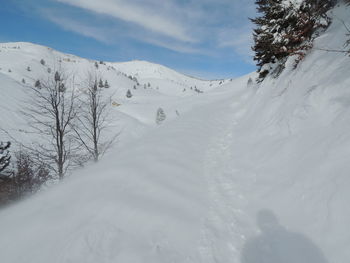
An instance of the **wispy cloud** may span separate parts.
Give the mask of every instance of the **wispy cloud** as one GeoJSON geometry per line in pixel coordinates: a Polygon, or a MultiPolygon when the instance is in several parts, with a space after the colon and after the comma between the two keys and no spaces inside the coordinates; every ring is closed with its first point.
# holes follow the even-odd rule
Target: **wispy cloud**
{"type": "MultiPolygon", "coordinates": [[[[172,19],[172,17],[166,16],[167,14],[157,12],[157,9],[150,9],[148,6],[141,2],[136,1],[114,0],[98,0],[100,1],[92,0],[56,0],[59,2],[71,5],[89,10],[89,11],[110,16],[128,22],[134,23],[146,29],[180,41],[191,42],[195,42],[195,39],[187,31],[186,27],[184,27],[180,21],[172,19]]],[[[161,7],[162,3],[159,4],[161,7]]]]}
{"type": "Polygon", "coordinates": [[[92,38],[103,43],[110,44],[113,40],[109,37],[108,30],[100,27],[96,27],[81,23],[77,21],[70,18],[64,17],[51,16],[47,16],[48,19],[52,22],[60,26],[64,29],[73,32],[80,34],[84,36],[92,38]]]}
{"type": "Polygon", "coordinates": [[[97,26],[88,21],[81,21],[80,17],[73,17],[63,13],[59,18],[50,15],[50,20],[66,29],[102,42],[116,42],[120,36],[129,37],[139,41],[157,46],[181,53],[193,54],[218,55],[225,49],[230,48],[239,55],[246,57],[251,45],[247,27],[249,23],[248,17],[252,12],[253,0],[247,0],[244,6],[239,0],[189,0],[185,1],[179,0],[98,0],[52,0],[57,2],[86,10],[89,15],[94,15],[110,20],[114,20],[115,24],[122,23],[125,28],[112,29],[103,25],[97,26]],[[222,28],[229,28],[224,33],[222,28]],[[243,32],[241,28],[247,29],[243,32]]]}
{"type": "Polygon", "coordinates": [[[176,52],[190,54],[199,54],[209,56],[213,56],[214,54],[215,53],[207,49],[193,47],[189,45],[178,43],[172,41],[156,39],[154,38],[144,37],[143,40],[144,42],[168,49],[176,52]]]}
{"type": "MultiPolygon", "coordinates": [[[[19,39],[45,44],[66,52],[70,52],[93,59],[116,60],[142,59],[162,64],[201,76],[222,77],[244,74],[254,69],[251,57],[251,25],[248,17],[255,16],[255,0],[105,0],[10,0],[4,2],[4,8],[8,7],[8,13],[21,12],[17,26],[26,38],[20,37],[8,39],[19,39]],[[40,23],[51,22],[46,25],[40,23]]],[[[4,29],[9,36],[13,35],[9,27],[4,29]]]]}
{"type": "Polygon", "coordinates": [[[252,62],[252,57],[253,53],[251,49],[253,44],[252,31],[251,27],[247,26],[239,29],[234,28],[230,28],[222,29],[219,34],[217,43],[218,47],[232,49],[235,53],[243,58],[247,62],[252,62]]]}

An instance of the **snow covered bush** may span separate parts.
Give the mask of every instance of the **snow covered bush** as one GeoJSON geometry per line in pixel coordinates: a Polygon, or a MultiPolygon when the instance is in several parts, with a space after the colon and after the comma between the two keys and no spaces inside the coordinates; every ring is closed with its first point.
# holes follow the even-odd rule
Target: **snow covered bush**
{"type": "Polygon", "coordinates": [[[34,85],[35,88],[41,88],[41,84],[40,80],[36,80],[36,81],[34,85]]]}
{"type": "Polygon", "coordinates": [[[131,98],[132,96],[132,94],[130,90],[128,90],[126,94],[127,99],[128,98],[131,98]]]}
{"type": "Polygon", "coordinates": [[[166,118],[166,115],[163,109],[161,108],[160,107],[157,111],[156,118],[156,124],[160,125],[166,118]]]}
{"type": "Polygon", "coordinates": [[[250,76],[247,82],[247,87],[249,87],[253,86],[253,80],[250,76]]]}

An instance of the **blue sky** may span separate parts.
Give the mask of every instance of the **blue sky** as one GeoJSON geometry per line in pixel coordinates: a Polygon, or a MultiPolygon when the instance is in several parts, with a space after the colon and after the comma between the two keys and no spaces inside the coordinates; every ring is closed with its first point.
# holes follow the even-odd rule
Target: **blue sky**
{"type": "Polygon", "coordinates": [[[108,61],[127,61],[136,59],[149,61],[162,64],[184,73],[208,79],[236,77],[254,71],[255,67],[251,57],[251,30],[252,26],[248,18],[255,16],[254,0],[101,0],[3,0],[0,7],[0,42],[26,41],[49,46],[63,52],[70,53],[87,58],[108,61]]]}

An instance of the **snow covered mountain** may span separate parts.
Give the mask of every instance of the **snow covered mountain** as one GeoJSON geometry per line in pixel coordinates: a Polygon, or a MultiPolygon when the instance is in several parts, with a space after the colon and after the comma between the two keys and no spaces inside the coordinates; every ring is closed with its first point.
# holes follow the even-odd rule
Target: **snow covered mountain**
{"type": "Polygon", "coordinates": [[[44,79],[57,70],[63,70],[67,75],[74,76],[76,84],[85,81],[89,73],[96,74],[109,83],[110,88],[104,92],[112,98],[110,108],[112,109],[113,119],[117,120],[114,124],[118,130],[126,130],[137,137],[139,132],[145,127],[155,125],[155,117],[157,109],[161,106],[165,111],[168,119],[172,119],[194,107],[192,103],[182,103],[188,97],[189,101],[194,96],[199,96],[203,93],[232,81],[233,80],[218,80],[208,81],[186,76],[163,66],[142,61],[137,61],[122,63],[113,63],[83,59],[73,55],[61,53],[50,48],[29,43],[0,43],[0,78],[4,100],[0,106],[4,120],[2,128],[13,133],[18,133],[14,136],[27,136],[23,131],[27,123],[21,117],[20,111],[28,97],[29,86],[34,86],[36,80],[44,79]],[[133,96],[130,100],[126,94],[129,89],[133,96]]]}
{"type": "MultiPolygon", "coordinates": [[[[121,262],[133,263],[204,262],[262,263],[266,258],[271,263],[289,262],[310,263],[344,263],[350,260],[349,201],[350,171],[350,58],[341,53],[326,52],[319,49],[342,49],[347,31],[343,23],[350,24],[349,8],[342,5],[333,10],[333,22],[326,32],[316,39],[314,48],[297,68],[293,70],[291,61],[278,79],[267,78],[262,84],[251,84],[248,80],[253,74],[230,81],[204,81],[184,76],[164,67],[145,62],[109,63],[99,65],[99,69],[111,83],[111,92],[116,92],[114,99],[123,106],[115,108],[115,114],[125,131],[120,143],[99,163],[78,171],[62,183],[31,198],[0,211],[0,262],[16,263],[121,262]],[[163,125],[155,126],[155,111],[160,106],[164,107],[168,119],[163,125]],[[268,248],[277,244],[284,249],[283,255],[277,255],[268,248]],[[124,96],[128,88],[135,94],[130,100],[124,96]],[[133,91],[134,76],[140,83],[140,87],[133,91]],[[205,92],[200,94],[190,89],[192,85],[205,92]],[[304,252],[300,253],[298,246],[303,246],[304,252]]],[[[22,120],[13,110],[24,96],[22,78],[30,85],[41,74],[46,74],[48,66],[55,68],[54,58],[61,58],[64,67],[82,77],[88,68],[94,67],[94,62],[56,52],[47,48],[24,43],[3,43],[0,54],[1,112],[1,123],[6,123],[8,129],[17,130],[22,120]],[[39,63],[42,58],[46,61],[45,67],[39,63]]]]}

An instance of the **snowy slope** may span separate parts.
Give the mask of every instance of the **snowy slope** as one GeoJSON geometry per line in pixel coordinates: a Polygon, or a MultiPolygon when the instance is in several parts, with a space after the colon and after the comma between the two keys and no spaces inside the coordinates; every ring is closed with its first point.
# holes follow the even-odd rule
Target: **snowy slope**
{"type": "Polygon", "coordinates": [[[95,66],[95,61],[80,58],[73,55],[61,53],[50,48],[29,43],[17,42],[19,43],[0,43],[0,77],[2,91],[5,99],[1,105],[3,117],[1,128],[13,133],[16,138],[25,135],[23,131],[27,121],[22,119],[19,111],[23,108],[28,98],[29,86],[33,86],[36,80],[46,79],[50,73],[54,75],[55,70],[62,70],[68,76],[74,77],[77,92],[85,87],[79,84],[86,79],[89,73],[95,74],[104,80],[108,80],[110,87],[103,92],[112,98],[109,109],[112,113],[112,119],[116,121],[109,125],[119,131],[127,131],[127,134],[122,132],[121,137],[129,137],[133,139],[139,137],[147,127],[155,125],[156,110],[160,107],[164,108],[168,121],[193,108],[197,103],[183,103],[184,100],[192,100],[191,97],[203,95],[195,91],[195,87],[202,91],[206,91],[218,86],[230,80],[214,81],[205,81],[185,76],[163,66],[145,62],[116,63],[98,62],[98,70],[95,66]],[[126,93],[130,89],[133,95],[131,99],[126,98],[126,93]],[[39,63],[43,58],[45,65],[39,63]],[[14,113],[16,115],[15,119],[11,118],[14,113]]]}
{"type": "Polygon", "coordinates": [[[150,83],[161,91],[174,94],[182,93],[187,94],[183,91],[188,91],[192,93],[195,87],[202,91],[206,91],[224,84],[229,82],[232,80],[210,80],[212,81],[204,80],[196,79],[196,78],[184,75],[177,72],[161,65],[150,63],[146,61],[130,61],[132,62],[117,63],[113,63],[114,67],[122,72],[141,80],[141,84],[146,84],[150,83]]]}
{"type": "MultiPolygon", "coordinates": [[[[188,262],[278,263],[282,262],[315,263],[325,262],[334,263],[348,262],[350,257],[350,232],[347,225],[350,220],[349,200],[350,112],[350,59],[339,53],[328,53],[317,49],[326,47],[335,49],[342,48],[346,32],[341,21],[336,18],[330,28],[316,40],[315,48],[293,72],[289,66],[278,79],[267,79],[260,85],[247,85],[248,75],[197,96],[176,96],[172,94],[146,93],[123,113],[147,124],[147,109],[161,100],[172,109],[181,108],[181,114],[156,128],[145,128],[143,134],[115,149],[98,164],[77,172],[61,184],[0,212],[0,261],[13,263],[80,262],[124,262],[131,263],[152,262],[157,263],[188,262]],[[256,216],[263,208],[272,212],[260,213],[259,222],[261,229],[257,225],[256,216]],[[277,246],[285,251],[280,256],[272,248],[277,246]],[[249,251],[250,262],[241,256],[249,251]],[[271,213],[278,217],[280,225],[276,227],[277,223],[271,213]],[[266,222],[269,228],[274,231],[266,230],[266,222]]],[[[349,9],[341,6],[334,10],[334,16],[350,24],[349,9]]],[[[139,78],[158,79],[159,75],[149,76],[142,68],[143,76],[134,68],[124,74],[139,74],[139,78]]],[[[8,86],[18,88],[12,79],[2,77],[8,86]]]]}

